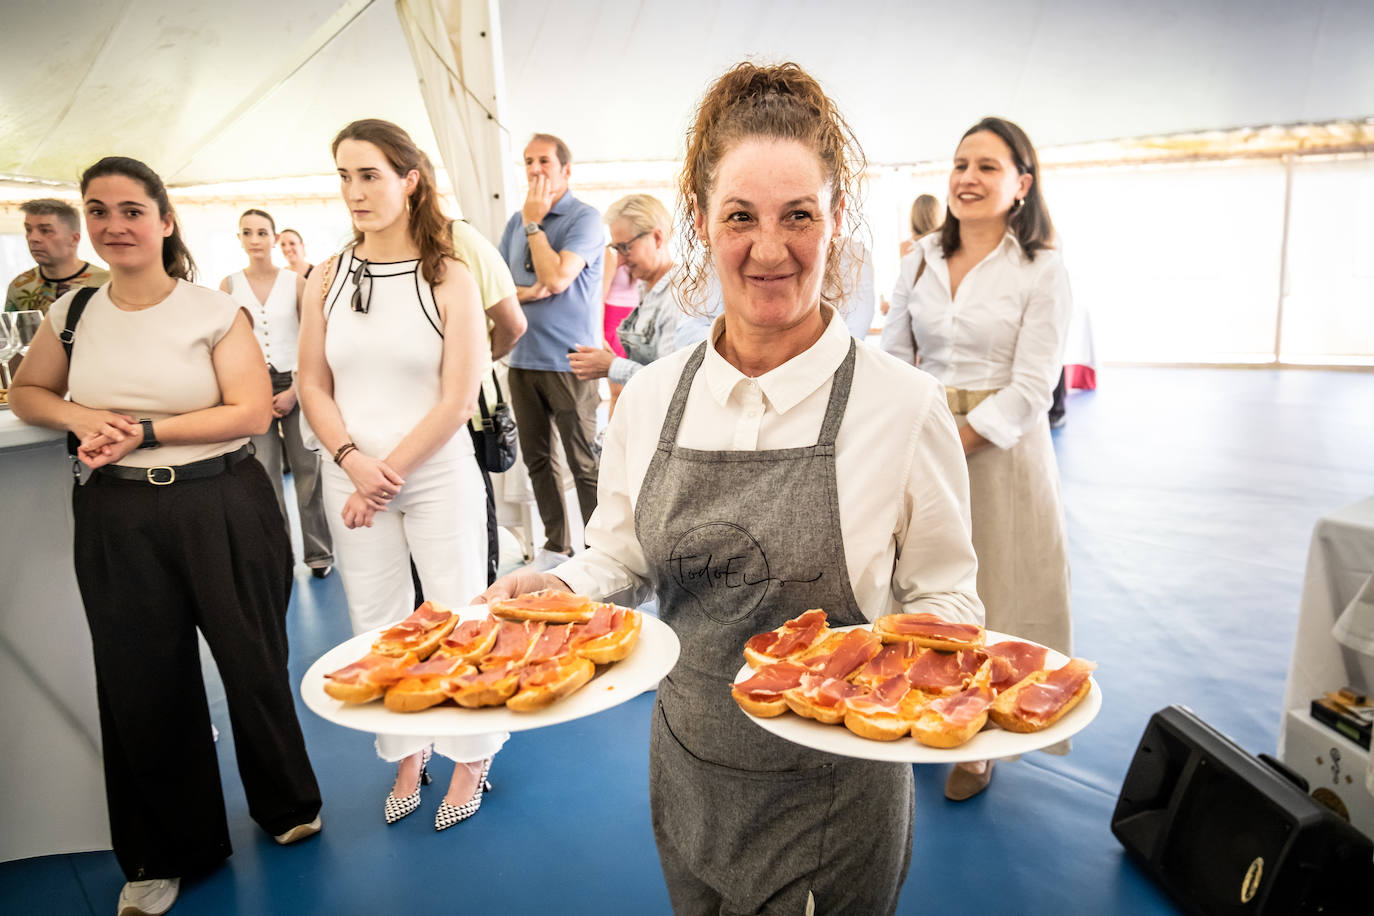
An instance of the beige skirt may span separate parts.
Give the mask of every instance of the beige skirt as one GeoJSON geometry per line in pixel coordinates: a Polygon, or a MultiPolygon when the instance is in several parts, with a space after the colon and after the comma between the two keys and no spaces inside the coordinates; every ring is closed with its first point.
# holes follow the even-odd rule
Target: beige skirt
{"type": "MultiPolygon", "coordinates": [[[[978,560],[977,592],[985,605],[987,628],[1043,644],[1072,656],[1069,568],[1058,472],[1047,421],[1037,425],[1009,450],[990,445],[968,458],[973,543],[978,560]]],[[[1071,752],[1070,738],[1043,749],[1047,754],[1062,755],[1071,752]]],[[[955,416],[960,427],[966,424],[965,416],[955,416]]]]}
{"type": "MultiPolygon", "coordinates": [[[[1058,472],[1047,422],[1038,424],[1009,450],[990,446],[968,457],[972,521],[972,538],[978,560],[977,590],[985,606],[987,628],[1041,643],[1070,656],[1072,652],[1068,556],[1058,472]]],[[[961,427],[967,420],[961,416],[956,418],[961,427]]]]}

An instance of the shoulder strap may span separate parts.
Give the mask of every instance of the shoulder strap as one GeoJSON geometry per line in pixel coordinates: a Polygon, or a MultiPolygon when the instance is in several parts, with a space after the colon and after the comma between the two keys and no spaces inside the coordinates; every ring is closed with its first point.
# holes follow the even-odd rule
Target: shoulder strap
{"type": "Polygon", "coordinates": [[[99,287],[84,287],[77,291],[67,313],[65,327],[58,335],[70,364],[75,335],[75,328],[90,300],[99,287]]]}

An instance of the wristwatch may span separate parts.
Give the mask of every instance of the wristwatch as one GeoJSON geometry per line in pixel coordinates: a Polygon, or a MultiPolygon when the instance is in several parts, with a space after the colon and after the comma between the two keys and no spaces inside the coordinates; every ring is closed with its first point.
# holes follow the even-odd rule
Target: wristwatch
{"type": "Polygon", "coordinates": [[[524,231],[526,236],[528,237],[542,231],[542,227],[538,222],[531,221],[524,223],[524,231]]]}
{"type": "Polygon", "coordinates": [[[139,419],[139,422],[142,427],[142,441],[136,448],[143,449],[154,448],[159,447],[161,443],[157,439],[153,429],[153,421],[147,418],[139,419]]]}

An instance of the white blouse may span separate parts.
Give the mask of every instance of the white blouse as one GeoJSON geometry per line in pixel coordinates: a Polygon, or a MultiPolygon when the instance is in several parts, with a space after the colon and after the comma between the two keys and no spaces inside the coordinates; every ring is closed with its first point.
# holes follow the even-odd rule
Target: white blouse
{"type": "Polygon", "coordinates": [[[950,388],[1000,391],[970,411],[968,425],[999,448],[1011,448],[1034,423],[1043,422],[1062,368],[1062,356],[1073,304],[1067,275],[1058,251],[1041,249],[1032,261],[1025,257],[1014,235],[1008,232],[997,247],[969,271],[951,298],[949,268],[940,248],[938,231],[919,240],[914,251],[903,258],[882,337],[882,350],[913,363],[912,338],[918,343],[922,367],[950,388]],[[927,266],[918,283],[914,281],[923,258],[927,266]]]}
{"type": "MultiPolygon", "coordinates": [[[[845,558],[857,604],[869,620],[896,611],[937,613],[949,620],[982,623],[983,607],[975,592],[977,562],[971,543],[967,467],[941,386],[931,377],[859,341],[852,390],[836,443],[837,485],[845,558]]],[[[811,348],[757,379],[744,376],[709,346],[690,389],[677,443],[690,448],[708,450],[764,450],[814,445],[828,401],[833,375],[845,357],[851,339],[843,321],[825,307],[826,331],[811,348]]],[[[606,433],[598,486],[598,505],[586,529],[587,550],[552,570],[576,592],[636,603],[649,598],[647,562],[635,533],[634,510],[674,390],[693,347],[647,365],[625,388],[606,433]]],[[[720,318],[710,332],[713,345],[725,328],[720,318]]]]}

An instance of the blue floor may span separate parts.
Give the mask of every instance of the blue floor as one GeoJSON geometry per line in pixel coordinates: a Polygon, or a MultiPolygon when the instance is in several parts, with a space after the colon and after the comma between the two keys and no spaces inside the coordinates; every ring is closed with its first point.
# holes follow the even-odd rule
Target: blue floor
{"type": "MultiPolygon", "coordinates": [[[[1056,433],[1072,552],[1077,654],[1098,661],[1104,709],[1064,759],[1037,754],[999,768],[988,792],[959,806],[942,799],[944,768],[917,767],[917,833],[901,913],[1154,914],[1177,910],[1125,856],[1108,829],[1116,794],[1149,714],[1172,703],[1185,704],[1251,751],[1275,751],[1283,688],[1310,531],[1318,516],[1374,492],[1374,374],[1305,371],[1117,369],[1102,371],[1100,391],[1071,395],[1068,426],[1056,433]]],[[[431,817],[448,775],[444,764],[419,813],[389,828],[380,812],[392,771],[373,756],[369,736],[332,726],[302,708],[301,719],[326,800],[321,837],[280,849],[249,820],[235,769],[223,697],[210,685],[235,853],[225,868],[184,887],[176,914],[428,912],[664,913],[668,908],[649,824],[647,793],[648,695],[593,718],[514,736],[492,768],[494,788],[475,819],[436,836],[431,817]]],[[[109,914],[123,879],[109,852],[42,858],[0,865],[0,911],[7,913],[109,914]]],[[[339,578],[316,581],[300,568],[290,621],[296,679],[314,658],[349,634],[339,578]]]]}

